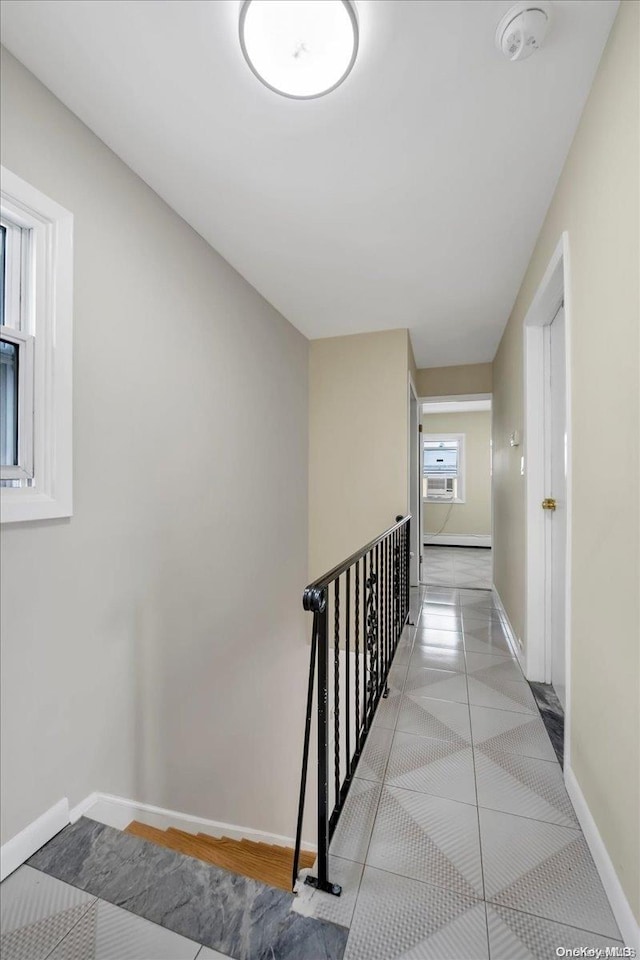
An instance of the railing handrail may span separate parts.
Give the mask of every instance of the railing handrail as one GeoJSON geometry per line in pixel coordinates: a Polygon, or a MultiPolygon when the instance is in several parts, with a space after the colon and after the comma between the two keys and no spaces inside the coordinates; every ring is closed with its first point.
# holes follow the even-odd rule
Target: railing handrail
{"type": "Polygon", "coordinates": [[[331,584],[336,578],[344,573],[392,533],[402,527],[407,521],[412,519],[412,515],[408,514],[404,516],[398,515],[396,523],[329,571],[316,579],[305,588],[303,594],[303,608],[310,612],[321,612],[321,607],[317,606],[320,601],[319,594],[331,584]]]}
{"type": "Polygon", "coordinates": [[[329,846],[373,721],[379,700],[389,695],[388,674],[403,629],[409,617],[410,597],[410,549],[411,515],[397,516],[394,524],[359,550],[307,586],[303,594],[303,608],[313,614],[313,624],[302,766],[294,856],[292,867],[292,886],[296,885],[302,834],[316,671],[317,664],[317,738],[318,760],[317,805],[317,876],[307,875],[305,883],[339,896],[342,888],[328,878],[329,846]],[[333,734],[333,779],[329,773],[329,741],[333,734]],[[342,729],[340,723],[341,702],[345,709],[346,720],[342,729]],[[331,611],[333,638],[329,638],[329,615],[331,611]],[[333,671],[329,667],[330,645],[333,652],[333,671]],[[352,728],[350,710],[353,702],[355,724],[352,728]],[[344,683],[340,678],[343,653],[344,657],[344,683]],[[354,680],[351,684],[351,658],[353,654],[354,680]],[[341,756],[342,730],[344,734],[344,760],[341,756]],[[333,788],[333,809],[328,808],[333,788]],[[333,690],[333,708],[329,703],[333,690]]]}

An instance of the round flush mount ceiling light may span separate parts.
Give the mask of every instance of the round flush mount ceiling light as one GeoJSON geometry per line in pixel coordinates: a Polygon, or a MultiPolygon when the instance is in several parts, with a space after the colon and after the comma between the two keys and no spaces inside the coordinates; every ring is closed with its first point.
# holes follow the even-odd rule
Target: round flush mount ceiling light
{"type": "Polygon", "coordinates": [[[239,28],[241,48],[250,68],[263,84],[275,92],[294,99],[309,99],[322,96],[332,91],[344,81],[353,67],[358,52],[358,25],[353,4],[347,0],[245,0],[241,8],[239,28]]]}
{"type": "Polygon", "coordinates": [[[539,49],[547,33],[550,22],[550,5],[542,0],[530,0],[518,3],[507,12],[498,25],[495,39],[496,45],[507,59],[514,62],[526,59],[539,49]]]}

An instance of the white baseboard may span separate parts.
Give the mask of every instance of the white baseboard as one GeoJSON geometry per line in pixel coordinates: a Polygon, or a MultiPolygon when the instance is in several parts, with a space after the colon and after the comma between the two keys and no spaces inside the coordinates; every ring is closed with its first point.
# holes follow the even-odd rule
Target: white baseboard
{"type": "Polygon", "coordinates": [[[21,865],[31,856],[69,823],[69,801],[65,798],[59,801],[0,848],[0,881],[4,879],[21,865]]]}
{"type": "Polygon", "coordinates": [[[626,897],[604,843],[571,766],[565,766],[564,774],[566,787],[607,895],[615,918],[626,946],[635,949],[637,955],[640,955],[640,927],[634,916],[631,906],[626,897]]]}
{"type": "Polygon", "coordinates": [[[498,609],[510,646],[514,655],[518,660],[522,669],[526,676],[525,666],[526,660],[524,651],[510,621],[507,613],[498,591],[494,583],[492,590],[495,604],[498,609]]]}
{"type": "MultiPolygon", "coordinates": [[[[215,837],[225,836],[235,839],[247,839],[265,843],[291,847],[295,844],[294,838],[274,834],[237,825],[207,819],[104,793],[93,793],[71,811],[70,818],[72,823],[83,815],[118,829],[124,829],[133,819],[162,830],[172,827],[191,833],[205,832],[215,837]]],[[[316,849],[315,845],[303,842],[301,848],[314,852],[316,849]]]]}
{"type": "MultiPolygon", "coordinates": [[[[292,847],[296,844],[293,838],[195,816],[116,796],[98,792],[93,792],[70,810],[67,798],[61,800],[0,848],[0,880],[3,880],[67,825],[75,822],[83,815],[117,829],[124,829],[133,819],[162,830],[173,827],[192,833],[204,832],[216,837],[226,836],[235,839],[247,839],[270,844],[292,847]]],[[[303,841],[302,849],[313,852],[317,849],[315,845],[303,841]]]]}
{"type": "Polygon", "coordinates": [[[427,533],[423,537],[423,545],[438,545],[461,546],[491,547],[492,543],[492,539],[491,535],[457,535],[453,534],[447,535],[431,535],[427,533]]]}

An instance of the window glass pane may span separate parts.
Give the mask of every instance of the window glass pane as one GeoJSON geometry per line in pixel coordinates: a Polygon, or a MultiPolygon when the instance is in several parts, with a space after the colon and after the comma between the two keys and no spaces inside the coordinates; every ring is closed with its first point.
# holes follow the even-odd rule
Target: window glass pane
{"type": "Polygon", "coordinates": [[[5,321],[5,298],[6,280],[5,276],[6,272],[6,228],[0,225],[0,325],[4,325],[5,321]]]}
{"type": "Polygon", "coordinates": [[[18,466],[18,373],[19,349],[17,345],[6,341],[0,341],[0,461],[3,466],[18,466]]]}
{"type": "Polygon", "coordinates": [[[425,441],[424,458],[424,473],[433,476],[438,476],[457,477],[458,473],[458,445],[457,441],[446,441],[437,443],[425,441]]]}

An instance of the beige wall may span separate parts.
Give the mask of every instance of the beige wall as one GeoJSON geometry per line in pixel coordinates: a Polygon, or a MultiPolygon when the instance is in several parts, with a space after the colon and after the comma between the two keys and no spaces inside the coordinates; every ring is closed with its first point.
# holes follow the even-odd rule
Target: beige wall
{"type": "Polygon", "coordinates": [[[315,340],[310,343],[309,448],[309,542],[310,576],[316,578],[393,524],[396,515],[407,512],[408,400],[407,387],[408,365],[407,330],[393,330],[384,332],[315,340]]]}
{"type": "Polygon", "coordinates": [[[623,0],[573,143],[494,363],[495,581],[516,631],[524,631],[524,482],[519,473],[520,450],[508,448],[508,433],[523,426],[522,325],[529,306],[563,230],[569,233],[571,334],[572,500],[573,505],[571,601],[571,765],[630,904],[640,919],[639,758],[640,598],[639,527],[639,252],[638,231],[639,191],[639,71],[638,66],[639,4],[623,0]],[[616,473],[622,480],[622,490],[604,501],[600,473],[594,469],[593,443],[605,436],[616,455],[616,473]]]}
{"type": "Polygon", "coordinates": [[[429,397],[492,393],[492,363],[441,367],[417,369],[417,380],[416,385],[419,397],[429,397]]]}
{"type": "Polygon", "coordinates": [[[487,411],[431,414],[423,415],[423,435],[444,433],[465,435],[465,503],[443,504],[423,502],[423,527],[425,535],[441,532],[444,537],[456,534],[487,536],[491,534],[491,478],[490,474],[491,440],[491,411],[487,411]]]}
{"type": "Polygon", "coordinates": [[[10,55],[2,53],[2,163],[73,212],[75,217],[74,452],[75,516],[69,520],[10,525],[2,529],[2,838],[7,839],[64,796],[74,805],[96,789],[199,815],[289,835],[294,831],[308,665],[307,620],[300,603],[307,576],[307,452],[308,342],[10,55]]]}

